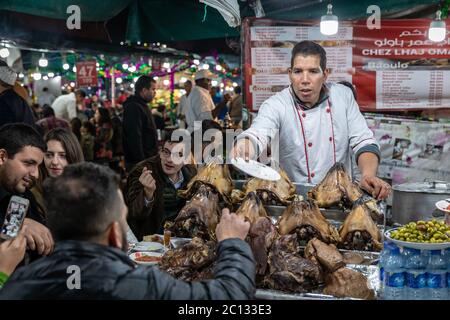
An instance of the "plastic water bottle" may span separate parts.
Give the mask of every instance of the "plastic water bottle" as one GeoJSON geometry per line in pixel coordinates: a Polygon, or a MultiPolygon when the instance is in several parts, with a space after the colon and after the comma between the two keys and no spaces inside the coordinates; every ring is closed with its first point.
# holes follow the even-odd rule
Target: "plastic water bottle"
{"type": "Polygon", "coordinates": [[[379,257],[379,265],[378,263],[379,269],[379,273],[380,289],[382,293],[384,290],[384,270],[387,257],[390,255],[390,250],[392,246],[392,243],[388,241],[385,241],[383,245],[383,249],[379,257]]]}
{"type": "Polygon", "coordinates": [[[427,288],[428,286],[430,299],[435,300],[443,300],[447,299],[447,265],[444,254],[442,254],[441,250],[432,250],[427,270],[428,272],[427,288]]]}
{"type": "Polygon", "coordinates": [[[385,262],[384,271],[384,299],[389,300],[402,300],[406,298],[405,289],[405,282],[404,261],[403,257],[400,253],[400,251],[398,247],[394,245],[389,249],[390,253],[387,257],[385,262]]]}
{"type": "Polygon", "coordinates": [[[404,251],[405,260],[406,280],[406,298],[410,300],[423,300],[427,298],[427,273],[426,269],[428,261],[428,256],[425,252],[421,253],[421,251],[416,249],[409,248],[405,248],[404,251]]]}
{"type": "Polygon", "coordinates": [[[450,300],[450,249],[447,249],[446,251],[446,255],[447,273],[447,299],[450,300]]]}

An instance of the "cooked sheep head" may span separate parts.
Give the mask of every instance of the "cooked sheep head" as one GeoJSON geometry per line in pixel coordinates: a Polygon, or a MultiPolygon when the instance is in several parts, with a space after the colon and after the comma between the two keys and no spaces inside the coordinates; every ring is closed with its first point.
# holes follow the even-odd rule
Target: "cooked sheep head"
{"type": "Polygon", "coordinates": [[[251,248],[256,261],[256,269],[257,275],[264,275],[266,271],[267,267],[268,252],[272,244],[273,239],[277,236],[276,230],[267,214],[262,202],[256,194],[255,192],[250,192],[236,212],[237,215],[243,217],[245,220],[250,222],[250,229],[246,240],[249,244],[251,248]]]}
{"type": "Polygon", "coordinates": [[[323,282],[323,277],[319,266],[310,260],[301,257],[299,250],[300,250],[296,234],[281,236],[274,241],[269,256],[270,273],[265,279],[264,284],[272,289],[294,292],[304,292],[309,291],[316,287],[319,283],[323,282]]]}
{"type": "Polygon", "coordinates": [[[341,268],[336,271],[326,276],[326,286],[324,289],[323,293],[331,295],[338,297],[351,297],[361,299],[374,299],[375,297],[374,291],[368,287],[367,278],[359,272],[346,268],[341,268]]]}
{"type": "Polygon", "coordinates": [[[237,190],[233,190],[232,197],[233,202],[236,203],[241,202],[247,193],[256,192],[265,205],[276,204],[282,204],[287,205],[296,193],[296,189],[288,177],[284,170],[280,169],[279,171],[281,178],[277,181],[272,181],[264,180],[256,178],[252,178],[246,182],[241,193],[237,190]]]}
{"type": "Polygon", "coordinates": [[[333,244],[329,245],[316,238],[309,241],[305,249],[305,258],[320,264],[325,271],[329,272],[333,272],[342,267],[345,266],[344,258],[339,251],[333,244]]]}
{"type": "Polygon", "coordinates": [[[190,242],[175,249],[172,249],[166,252],[161,261],[160,268],[175,277],[182,280],[189,281],[209,279],[213,277],[212,268],[216,259],[216,246],[215,242],[211,241],[206,242],[199,238],[193,238],[190,242]]]}
{"type": "Polygon", "coordinates": [[[195,193],[198,188],[201,184],[206,184],[212,186],[220,195],[223,200],[227,203],[231,204],[231,200],[230,196],[233,189],[233,183],[228,166],[229,165],[223,164],[219,164],[215,161],[211,161],[206,165],[199,169],[197,175],[192,178],[188,185],[186,190],[180,190],[179,193],[180,197],[188,198],[195,193]]]}
{"type": "Polygon", "coordinates": [[[319,207],[325,208],[330,207],[334,205],[340,204],[343,198],[344,194],[344,190],[340,183],[342,173],[346,174],[344,166],[342,163],[336,163],[328,172],[322,181],[312,189],[308,193],[308,197],[312,199],[316,200],[319,207]]]}
{"type": "Polygon", "coordinates": [[[316,203],[311,200],[302,201],[296,198],[284,211],[277,225],[278,225],[279,234],[284,235],[295,232],[297,233],[300,241],[306,243],[313,238],[318,238],[327,243],[337,243],[339,240],[339,235],[336,229],[325,219],[316,203]]]}
{"type": "Polygon", "coordinates": [[[204,239],[215,239],[215,229],[220,217],[218,195],[209,186],[202,184],[192,198],[180,211],[174,222],[168,222],[166,226],[172,233],[178,237],[186,237],[191,238],[196,237],[200,237],[204,239]]]}
{"type": "Polygon", "coordinates": [[[369,208],[364,204],[356,204],[349,215],[345,220],[339,231],[341,238],[341,246],[347,249],[377,251],[381,250],[381,236],[377,226],[371,217],[369,208]]]}
{"type": "Polygon", "coordinates": [[[260,217],[268,217],[267,213],[264,207],[262,202],[255,192],[250,192],[236,212],[237,215],[244,217],[245,220],[250,222],[251,224],[255,222],[260,217]]]}

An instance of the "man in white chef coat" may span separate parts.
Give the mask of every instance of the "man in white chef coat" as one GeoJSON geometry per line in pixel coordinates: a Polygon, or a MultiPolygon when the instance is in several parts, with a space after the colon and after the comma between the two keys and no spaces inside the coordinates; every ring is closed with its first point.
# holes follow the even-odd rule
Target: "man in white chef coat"
{"type": "Polygon", "coordinates": [[[285,170],[292,181],[303,183],[319,183],[336,162],[344,162],[347,172],[351,172],[351,147],[361,173],[360,186],[378,199],[385,199],[390,194],[390,186],[376,176],[380,157],[379,146],[361,113],[350,89],[342,84],[325,83],[329,72],[326,68],[326,52],[321,46],[311,41],[302,41],[293,48],[289,72],[290,86],[266,100],[261,106],[255,119],[250,128],[238,136],[232,153],[233,157],[256,158],[269,145],[272,139],[278,139],[279,160],[281,167],[285,170]]]}

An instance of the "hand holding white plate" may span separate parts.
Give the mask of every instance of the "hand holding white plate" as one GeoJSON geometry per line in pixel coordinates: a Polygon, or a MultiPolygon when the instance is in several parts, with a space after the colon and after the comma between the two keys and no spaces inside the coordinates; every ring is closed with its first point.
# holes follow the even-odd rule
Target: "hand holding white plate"
{"type": "Polygon", "coordinates": [[[231,164],[243,172],[253,177],[265,180],[274,181],[278,181],[281,177],[277,171],[272,168],[254,160],[249,160],[247,161],[242,158],[235,158],[231,160],[231,164]]]}
{"type": "Polygon", "coordinates": [[[450,201],[446,200],[442,200],[435,203],[437,204],[435,204],[438,209],[447,213],[450,213],[450,209],[446,209],[449,208],[450,208],[450,201]]]}

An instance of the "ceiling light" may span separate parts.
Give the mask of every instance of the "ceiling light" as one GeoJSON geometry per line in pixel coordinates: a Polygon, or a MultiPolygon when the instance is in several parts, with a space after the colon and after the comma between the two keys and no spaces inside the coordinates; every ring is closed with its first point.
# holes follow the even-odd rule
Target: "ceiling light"
{"type": "Polygon", "coordinates": [[[322,16],[321,18],[320,27],[320,31],[323,35],[327,35],[328,36],[336,34],[338,31],[338,25],[339,25],[337,16],[332,14],[332,4],[328,4],[327,9],[327,14],[322,16]]]}
{"type": "Polygon", "coordinates": [[[445,39],[447,30],[446,31],[446,26],[445,22],[441,19],[441,12],[439,9],[436,13],[436,19],[430,23],[430,25],[428,33],[428,37],[431,41],[436,42],[440,42],[444,40],[445,39]]]}

